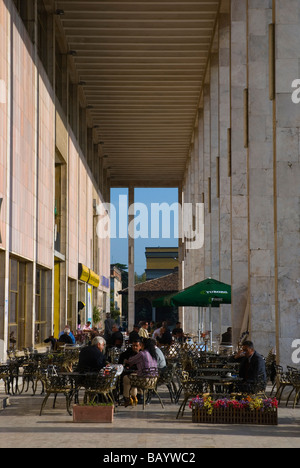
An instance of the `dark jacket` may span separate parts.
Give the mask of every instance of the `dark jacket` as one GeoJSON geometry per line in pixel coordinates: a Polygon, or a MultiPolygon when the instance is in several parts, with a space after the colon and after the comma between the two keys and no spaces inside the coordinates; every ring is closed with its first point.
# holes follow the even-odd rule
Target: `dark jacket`
{"type": "Polygon", "coordinates": [[[240,365],[239,376],[245,381],[243,382],[252,383],[262,380],[266,382],[267,380],[265,359],[259,354],[255,351],[249,362],[249,358],[245,357],[240,360],[240,365]]]}
{"type": "Polygon", "coordinates": [[[105,357],[103,353],[95,346],[88,346],[83,348],[79,355],[79,361],[77,369],[78,372],[99,372],[102,368],[106,366],[107,362],[105,357]]]}

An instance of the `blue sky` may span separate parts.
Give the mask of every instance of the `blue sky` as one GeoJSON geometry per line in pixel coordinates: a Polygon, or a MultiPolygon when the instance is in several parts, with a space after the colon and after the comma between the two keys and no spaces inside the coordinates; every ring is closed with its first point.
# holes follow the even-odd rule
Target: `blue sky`
{"type": "MultiPolygon", "coordinates": [[[[145,247],[173,247],[178,245],[178,240],[176,230],[174,226],[174,216],[171,217],[170,230],[170,235],[163,234],[162,229],[162,220],[161,215],[159,221],[156,217],[156,222],[159,223],[159,238],[151,238],[151,228],[154,227],[154,223],[151,223],[151,204],[155,203],[159,204],[166,203],[171,206],[174,203],[178,203],[178,190],[168,188],[164,189],[144,188],[135,189],[135,203],[142,203],[148,208],[148,225],[143,224],[143,233],[148,233],[148,238],[139,238],[135,240],[135,271],[140,275],[144,273],[146,266],[145,247]]],[[[111,204],[116,208],[116,223],[112,222],[112,232],[115,228],[116,238],[111,238],[111,263],[121,263],[128,264],[128,240],[119,237],[120,229],[124,231],[124,223],[122,223],[122,215],[126,214],[126,208],[119,205],[120,197],[129,195],[127,189],[111,189],[111,204]]],[[[141,212],[136,212],[136,221],[140,220],[141,212]]],[[[138,231],[142,231],[140,227],[137,227],[138,231]]]]}

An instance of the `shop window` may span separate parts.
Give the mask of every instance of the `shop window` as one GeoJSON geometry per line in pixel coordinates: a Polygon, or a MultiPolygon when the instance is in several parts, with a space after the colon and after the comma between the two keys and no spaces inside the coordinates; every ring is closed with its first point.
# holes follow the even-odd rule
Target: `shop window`
{"type": "Polygon", "coordinates": [[[76,303],[76,281],[71,279],[68,279],[68,291],[67,312],[67,322],[70,326],[73,331],[75,332],[77,328],[76,303]]]}
{"type": "Polygon", "coordinates": [[[48,328],[48,324],[50,323],[51,301],[51,272],[37,267],[36,272],[36,279],[35,302],[35,345],[43,344],[44,340],[52,333],[48,328]]]}
{"type": "Polygon", "coordinates": [[[9,348],[20,349],[25,346],[25,315],[26,293],[26,263],[20,262],[18,260],[11,258],[10,261],[9,294],[9,311],[8,324],[9,348]]]}

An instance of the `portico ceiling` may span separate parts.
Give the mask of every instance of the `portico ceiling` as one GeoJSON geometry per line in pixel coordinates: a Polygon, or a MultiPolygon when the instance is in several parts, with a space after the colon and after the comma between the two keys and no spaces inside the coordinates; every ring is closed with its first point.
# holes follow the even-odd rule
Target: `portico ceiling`
{"type": "Polygon", "coordinates": [[[98,128],[99,139],[103,143],[103,153],[108,156],[104,162],[109,168],[112,186],[177,186],[183,178],[196,118],[203,81],[219,7],[220,0],[135,0],[62,0],[56,2],[56,7],[65,12],[60,18],[69,49],[76,52],[74,59],[79,79],[83,84],[84,91],[94,123],[98,128]]]}

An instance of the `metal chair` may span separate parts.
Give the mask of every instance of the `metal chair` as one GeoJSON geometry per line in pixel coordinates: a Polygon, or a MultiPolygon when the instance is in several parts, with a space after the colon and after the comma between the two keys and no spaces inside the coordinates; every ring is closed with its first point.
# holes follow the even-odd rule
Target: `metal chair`
{"type": "Polygon", "coordinates": [[[273,395],[273,391],[277,385],[277,390],[275,396],[278,400],[278,404],[280,404],[283,393],[286,387],[291,387],[292,385],[290,378],[290,374],[291,372],[289,369],[287,373],[285,373],[282,366],[278,365],[277,364],[275,368],[276,370],[276,376],[275,383],[273,387],[271,392],[271,396],[273,395]]]}
{"type": "Polygon", "coordinates": [[[176,402],[177,389],[175,381],[174,366],[173,364],[168,364],[166,368],[161,371],[159,371],[159,374],[157,382],[157,388],[165,385],[168,389],[170,396],[171,402],[174,403],[176,402]]]}
{"type": "Polygon", "coordinates": [[[183,416],[187,402],[188,402],[189,398],[195,397],[200,394],[204,392],[204,384],[203,380],[199,381],[195,376],[190,376],[188,372],[182,371],[180,376],[181,384],[181,389],[184,393],[184,397],[177,414],[176,419],[178,419],[180,415],[183,416]]]}
{"type": "Polygon", "coordinates": [[[97,373],[88,373],[83,375],[81,385],[85,388],[84,399],[84,403],[88,402],[93,403],[97,400],[98,402],[100,397],[104,398],[105,402],[109,403],[113,403],[116,409],[116,405],[113,392],[116,388],[117,384],[117,370],[114,368],[108,371],[97,373]]]}
{"type": "Polygon", "coordinates": [[[69,415],[72,415],[70,408],[70,404],[73,394],[73,387],[67,375],[53,375],[49,376],[46,376],[44,381],[45,383],[46,395],[42,403],[40,411],[40,417],[42,414],[42,412],[47,402],[47,401],[51,394],[54,394],[53,408],[55,408],[56,400],[58,394],[63,394],[66,399],[66,408],[69,415]]]}
{"type": "Polygon", "coordinates": [[[299,401],[300,395],[300,375],[299,371],[294,371],[289,374],[290,385],[292,385],[292,389],[287,399],[286,406],[288,406],[289,401],[292,394],[295,392],[295,394],[293,406],[294,410],[299,401]]]}
{"type": "Polygon", "coordinates": [[[131,389],[136,388],[143,392],[143,409],[145,409],[146,401],[146,395],[150,392],[158,397],[162,407],[164,410],[164,405],[162,401],[160,396],[157,391],[157,384],[159,376],[157,368],[148,368],[143,370],[143,375],[139,376],[136,374],[130,374],[129,377],[131,385],[131,389]]]}

